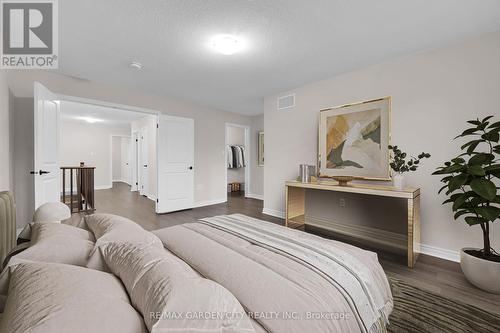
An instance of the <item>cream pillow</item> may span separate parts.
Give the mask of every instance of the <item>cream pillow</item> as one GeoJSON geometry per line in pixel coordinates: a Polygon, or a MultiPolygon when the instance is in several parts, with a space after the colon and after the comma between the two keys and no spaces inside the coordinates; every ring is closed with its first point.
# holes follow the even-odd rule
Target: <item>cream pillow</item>
{"type": "Polygon", "coordinates": [[[142,313],[147,327],[152,332],[254,332],[252,324],[237,299],[226,289],[213,281],[201,277],[183,262],[168,256],[167,252],[152,245],[133,243],[108,243],[100,248],[107,265],[113,273],[121,279],[130,295],[132,304],[142,313]],[[217,315],[215,317],[207,314],[217,315]]]}
{"type": "Polygon", "coordinates": [[[12,257],[12,259],[17,259],[68,264],[80,266],[86,266],[88,258],[94,247],[94,236],[88,231],[67,225],[56,223],[34,223],[31,227],[31,234],[30,247],[18,254],[12,257]]]}
{"type": "Polygon", "coordinates": [[[129,242],[145,244],[150,244],[156,247],[163,249],[163,245],[160,239],[153,234],[145,230],[138,224],[124,217],[110,214],[95,214],[91,215],[85,216],[85,222],[88,227],[93,233],[96,239],[95,246],[91,252],[86,267],[103,271],[109,271],[103,259],[101,254],[98,250],[98,247],[109,242],[129,242]]]}
{"type": "Polygon", "coordinates": [[[119,280],[113,275],[75,266],[50,263],[20,263],[13,270],[4,312],[0,324],[0,332],[19,333],[29,332],[34,333],[62,332],[81,333],[96,332],[147,333],[143,319],[129,303],[127,294],[119,280]]]}

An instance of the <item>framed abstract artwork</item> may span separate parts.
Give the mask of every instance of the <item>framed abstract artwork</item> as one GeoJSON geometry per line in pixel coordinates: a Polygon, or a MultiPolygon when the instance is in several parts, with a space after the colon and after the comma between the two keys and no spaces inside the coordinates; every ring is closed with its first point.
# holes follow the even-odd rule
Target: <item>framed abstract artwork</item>
{"type": "Polygon", "coordinates": [[[352,177],[356,179],[390,180],[389,154],[391,115],[391,97],[384,98],[320,110],[318,154],[319,177],[352,177]]]}

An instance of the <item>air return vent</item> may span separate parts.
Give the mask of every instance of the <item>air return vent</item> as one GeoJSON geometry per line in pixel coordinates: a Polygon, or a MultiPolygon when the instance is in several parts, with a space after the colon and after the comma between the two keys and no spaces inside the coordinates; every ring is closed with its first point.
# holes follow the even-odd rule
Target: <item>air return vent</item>
{"type": "Polygon", "coordinates": [[[292,95],[289,95],[278,97],[277,104],[277,109],[280,110],[287,109],[295,107],[295,94],[290,94],[292,95]]]}

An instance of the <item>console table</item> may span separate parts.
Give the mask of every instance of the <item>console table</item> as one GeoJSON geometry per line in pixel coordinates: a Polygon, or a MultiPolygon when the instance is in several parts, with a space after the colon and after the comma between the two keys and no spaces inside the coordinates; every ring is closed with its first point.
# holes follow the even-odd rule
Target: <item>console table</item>
{"type": "Polygon", "coordinates": [[[346,186],[339,186],[336,182],[330,181],[320,181],[308,183],[304,183],[296,181],[288,181],[286,184],[286,215],[285,226],[292,228],[302,228],[306,226],[305,207],[305,194],[306,190],[334,191],[387,197],[392,198],[402,198],[407,200],[407,263],[408,267],[413,268],[416,262],[420,249],[420,189],[413,189],[409,188],[401,190],[388,186],[365,184],[350,184],[346,186]]]}

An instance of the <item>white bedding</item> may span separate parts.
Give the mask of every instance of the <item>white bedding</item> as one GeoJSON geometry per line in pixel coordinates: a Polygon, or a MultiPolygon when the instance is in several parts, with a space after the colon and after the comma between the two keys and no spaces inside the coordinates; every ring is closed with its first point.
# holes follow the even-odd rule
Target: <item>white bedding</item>
{"type": "Polygon", "coordinates": [[[247,310],[253,313],[273,315],[273,311],[278,313],[276,318],[254,318],[269,332],[275,333],[288,332],[384,332],[393,305],[391,292],[386,276],[378,262],[376,254],[345,244],[247,217],[243,215],[236,214],[229,216],[222,216],[160,230],[155,232],[162,240],[165,246],[205,276],[223,285],[233,293],[247,310]],[[319,316],[320,320],[310,320],[319,316]]]}
{"type": "MultiPolygon", "coordinates": [[[[386,276],[378,262],[376,254],[342,243],[322,238],[237,214],[212,218],[159,230],[153,234],[144,230],[132,221],[113,215],[97,214],[86,218],[92,237],[82,230],[75,231],[59,226],[43,227],[34,233],[33,247],[43,239],[44,248],[51,240],[59,242],[67,231],[74,241],[91,242],[80,249],[91,253],[87,267],[99,262],[122,280],[134,305],[145,317],[148,312],[180,309],[200,311],[234,311],[242,306],[249,315],[253,330],[245,320],[238,331],[238,322],[181,322],[163,321],[158,327],[159,331],[181,332],[183,325],[189,332],[192,327],[211,328],[210,332],[239,332],[254,331],[260,333],[328,332],[335,333],[359,332],[368,333],[386,332],[387,317],[393,308],[392,297],[386,276]],[[38,237],[39,231],[54,228],[54,237],[38,237]],[[206,281],[210,280],[189,288],[189,281],[206,281]],[[219,325],[236,328],[223,330],[219,325]]],[[[44,257],[44,261],[59,262],[62,257],[67,265],[38,262],[39,286],[48,278],[54,279],[50,271],[42,267],[63,267],[57,269],[66,272],[65,266],[78,268],[71,271],[77,282],[79,273],[89,277],[105,273],[74,265],[86,266],[80,257],[73,263],[60,253],[52,254],[61,245],[56,244],[44,257]],[[91,276],[85,271],[94,271],[91,276]]],[[[13,300],[0,322],[11,322],[15,307],[24,306],[26,311],[39,311],[36,298],[42,294],[34,292],[31,302],[21,304],[13,300]]],[[[49,292],[42,300],[50,305],[59,305],[70,300],[77,303],[71,294],[71,289],[66,283],[60,283],[67,295],[61,299],[49,292]]],[[[9,279],[16,265],[24,260],[14,257],[11,266],[0,275],[0,291],[9,289],[9,279]]],[[[82,292],[79,297],[91,296],[81,304],[89,304],[96,295],[90,292],[82,292]]],[[[142,318],[151,330],[156,324],[148,319],[142,318]]],[[[108,325],[99,332],[114,332],[108,325]]],[[[16,280],[14,286],[29,287],[16,280]]],[[[56,317],[56,322],[65,320],[61,317],[56,317]]],[[[36,332],[51,332],[51,330],[40,330],[36,332]]],[[[127,309],[122,303],[119,309],[127,309]]],[[[31,267],[25,263],[20,267],[31,267]]]]}

